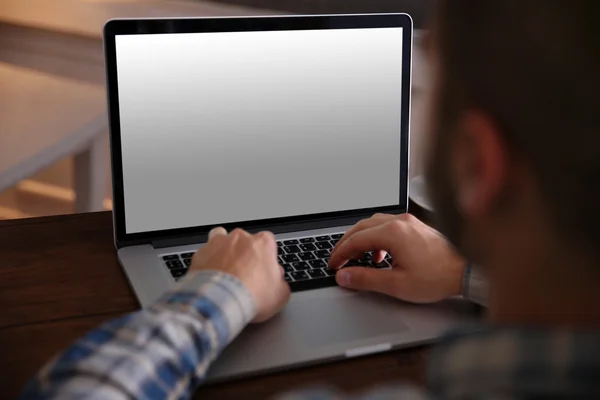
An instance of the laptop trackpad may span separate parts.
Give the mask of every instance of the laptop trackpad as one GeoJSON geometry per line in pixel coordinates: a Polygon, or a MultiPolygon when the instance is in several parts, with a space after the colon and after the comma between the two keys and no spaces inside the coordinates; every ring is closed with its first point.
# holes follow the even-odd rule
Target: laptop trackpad
{"type": "Polygon", "coordinates": [[[309,344],[313,346],[323,346],[352,342],[400,333],[410,328],[400,319],[398,303],[382,296],[366,293],[354,293],[354,294],[333,299],[326,299],[320,298],[312,299],[308,298],[298,302],[295,305],[293,322],[295,326],[295,331],[309,344]]]}

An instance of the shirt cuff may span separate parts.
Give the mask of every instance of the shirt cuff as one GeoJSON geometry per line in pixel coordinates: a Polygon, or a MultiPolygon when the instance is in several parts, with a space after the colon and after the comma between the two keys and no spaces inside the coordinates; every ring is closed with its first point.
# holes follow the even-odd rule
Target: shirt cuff
{"type": "Polygon", "coordinates": [[[230,274],[214,270],[205,270],[201,271],[191,271],[164,295],[156,305],[163,305],[169,304],[184,312],[206,316],[207,301],[216,310],[214,317],[218,319],[217,324],[227,324],[227,337],[221,345],[225,346],[239,334],[247,324],[251,322],[256,316],[256,305],[253,297],[249,291],[238,278],[230,274]]]}
{"type": "Polygon", "coordinates": [[[463,275],[463,289],[462,296],[480,305],[487,307],[489,296],[489,286],[487,278],[481,271],[480,269],[468,262],[463,275]]]}

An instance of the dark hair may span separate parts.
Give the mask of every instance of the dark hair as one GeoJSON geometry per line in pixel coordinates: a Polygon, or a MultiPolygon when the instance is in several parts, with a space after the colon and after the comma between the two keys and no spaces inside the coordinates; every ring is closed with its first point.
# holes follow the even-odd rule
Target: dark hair
{"type": "Polygon", "coordinates": [[[441,69],[440,112],[442,119],[456,119],[464,109],[478,109],[490,116],[501,130],[512,155],[520,156],[530,164],[557,225],[563,231],[596,246],[600,243],[600,74],[600,0],[444,0],[439,3],[439,13],[434,25],[434,36],[441,69]]]}

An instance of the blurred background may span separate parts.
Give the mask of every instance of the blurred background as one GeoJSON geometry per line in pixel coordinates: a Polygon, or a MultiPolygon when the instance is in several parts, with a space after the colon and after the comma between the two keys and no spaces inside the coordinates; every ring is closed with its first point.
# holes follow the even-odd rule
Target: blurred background
{"type": "MultiPolygon", "coordinates": [[[[418,30],[425,28],[436,0],[216,0],[210,1],[184,0],[0,0],[0,219],[8,219],[91,211],[110,210],[112,206],[102,43],[101,30],[106,19],[121,17],[216,16],[233,15],[362,13],[408,12],[412,17],[418,30]]],[[[413,90],[413,105],[412,146],[418,146],[420,95],[418,90],[413,90]]],[[[426,87],[426,78],[416,42],[413,82],[416,89],[426,87]]]]}

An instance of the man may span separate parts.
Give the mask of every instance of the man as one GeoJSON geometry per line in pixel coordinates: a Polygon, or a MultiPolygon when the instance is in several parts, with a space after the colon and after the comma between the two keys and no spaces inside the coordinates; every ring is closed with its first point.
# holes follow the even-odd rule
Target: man
{"type": "MultiPolygon", "coordinates": [[[[459,250],[484,270],[489,280],[489,327],[475,334],[451,335],[442,342],[433,356],[428,394],[403,387],[380,393],[381,398],[591,398],[600,398],[600,289],[600,149],[598,103],[600,84],[600,26],[596,21],[600,8],[598,0],[511,0],[493,1],[443,0],[429,42],[434,84],[428,179],[441,229],[459,250]]],[[[219,228],[212,230],[208,244],[194,256],[192,272],[177,288],[147,309],[109,323],[84,337],[45,367],[26,389],[23,398],[185,398],[201,382],[210,363],[247,323],[265,321],[283,308],[290,293],[276,259],[276,245],[270,232],[251,235],[240,230],[228,233],[219,228]]],[[[375,215],[352,228],[336,246],[329,265],[336,269],[361,252],[373,250],[379,259],[388,251],[396,262],[391,272],[347,267],[336,274],[339,285],[358,290],[375,290],[413,302],[433,302],[471,288],[472,270],[442,236],[410,216],[375,215]]],[[[341,398],[325,391],[318,398],[341,398]]]]}

